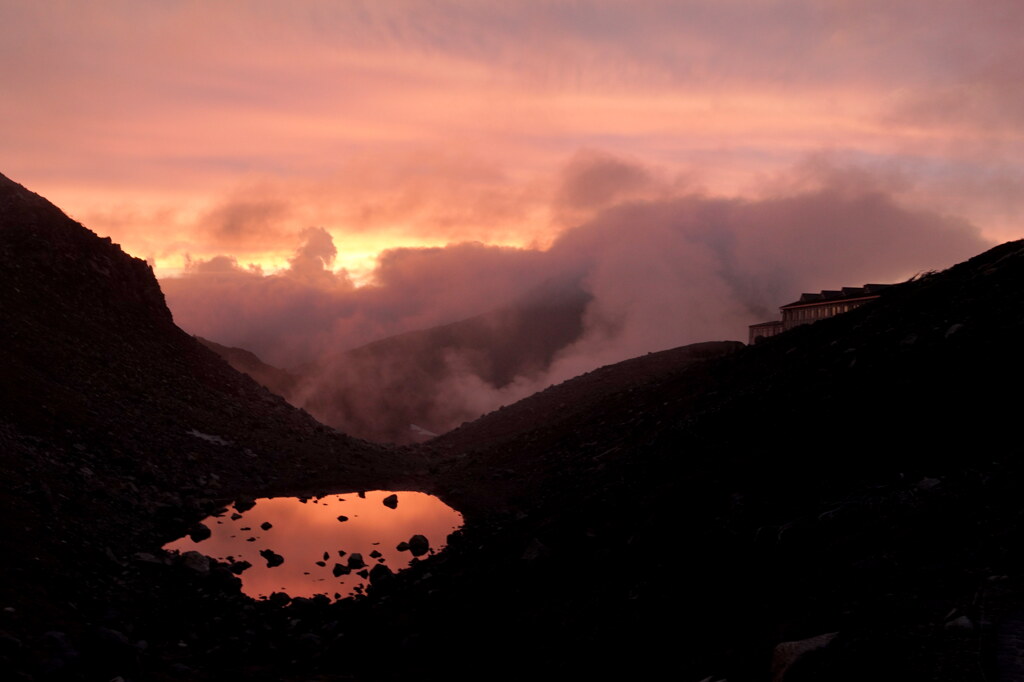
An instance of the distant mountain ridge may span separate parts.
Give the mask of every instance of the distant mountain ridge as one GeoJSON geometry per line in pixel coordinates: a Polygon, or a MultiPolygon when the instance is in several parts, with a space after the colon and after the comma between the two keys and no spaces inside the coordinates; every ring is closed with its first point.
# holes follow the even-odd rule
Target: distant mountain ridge
{"type": "Polygon", "coordinates": [[[546,371],[557,352],[579,338],[583,330],[583,313],[591,297],[577,288],[542,299],[533,297],[494,311],[433,328],[405,333],[377,341],[323,360],[301,381],[302,405],[325,422],[371,440],[402,443],[419,440],[409,426],[414,424],[431,432],[441,433],[474,418],[480,414],[448,400],[447,392],[455,390],[450,383],[468,379],[500,390],[519,376],[530,377],[546,371]]]}
{"type": "Polygon", "coordinates": [[[480,415],[446,400],[449,383],[469,377],[499,390],[520,376],[532,377],[546,370],[558,352],[578,339],[583,331],[583,316],[591,297],[574,283],[557,282],[536,289],[509,306],[444,325],[398,334],[288,370],[270,366],[248,350],[226,347],[204,338],[199,340],[226,359],[235,369],[246,373],[296,406],[303,407],[323,422],[350,434],[378,442],[407,443],[423,440],[423,435],[410,428],[413,424],[430,432],[441,433],[480,415]]]}
{"type": "Polygon", "coordinates": [[[208,339],[196,336],[197,341],[219,355],[235,369],[249,376],[274,393],[295,404],[296,398],[295,394],[299,381],[297,374],[275,367],[264,362],[252,352],[241,348],[224,346],[208,339]]]}
{"type": "Polygon", "coordinates": [[[673,674],[683,680],[928,680],[981,682],[1021,678],[1019,642],[1024,576],[1020,491],[1024,488],[1024,460],[1014,444],[1024,380],[1024,241],[1003,244],[949,269],[894,286],[874,303],[747,347],[728,342],[699,344],[643,356],[577,377],[416,447],[379,447],[339,434],[261,388],[172,324],[149,270],[19,185],[0,177],[0,401],[0,669],[16,680],[153,679],[523,679],[538,675],[629,679],[673,674]],[[367,598],[330,604],[326,598],[249,600],[226,564],[210,561],[205,572],[159,547],[233,501],[271,495],[358,491],[372,487],[434,491],[464,515],[466,524],[445,550],[370,588],[367,598]]]}

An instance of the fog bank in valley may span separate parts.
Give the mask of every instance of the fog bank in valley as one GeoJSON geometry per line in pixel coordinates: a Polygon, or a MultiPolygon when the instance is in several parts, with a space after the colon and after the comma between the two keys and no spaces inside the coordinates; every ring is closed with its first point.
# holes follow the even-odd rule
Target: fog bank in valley
{"type": "Polygon", "coordinates": [[[643,353],[706,340],[744,339],[747,324],[776,317],[777,307],[806,291],[891,281],[953,264],[988,247],[974,226],[960,219],[901,205],[880,177],[831,169],[795,186],[782,184],[753,198],[712,196],[672,188],[641,166],[598,154],[579,156],[567,167],[551,213],[574,225],[562,230],[547,249],[510,248],[476,243],[455,243],[442,248],[396,248],[380,254],[371,285],[355,287],[345,271],[330,269],[338,252],[332,235],[322,227],[305,229],[287,270],[269,275],[243,266],[229,255],[194,262],[183,276],[161,280],[177,323],[190,332],[226,345],[246,348],[272,364],[298,374],[298,387],[288,398],[338,428],[378,440],[410,440],[410,422],[436,433],[585,371],[643,353]],[[465,321],[440,331],[418,331],[465,321]]]}

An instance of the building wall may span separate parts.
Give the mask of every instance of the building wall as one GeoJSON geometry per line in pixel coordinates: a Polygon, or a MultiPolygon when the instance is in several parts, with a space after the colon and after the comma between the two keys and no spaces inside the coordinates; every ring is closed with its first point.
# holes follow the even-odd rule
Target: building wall
{"type": "Polygon", "coordinates": [[[749,326],[749,335],[748,344],[752,345],[760,339],[772,337],[784,331],[782,320],[777,322],[764,323],[749,326]]]}
{"type": "Polygon", "coordinates": [[[862,299],[851,301],[826,301],[795,307],[783,309],[782,328],[787,330],[800,325],[810,323],[852,310],[864,304],[870,299],[862,299]]]}

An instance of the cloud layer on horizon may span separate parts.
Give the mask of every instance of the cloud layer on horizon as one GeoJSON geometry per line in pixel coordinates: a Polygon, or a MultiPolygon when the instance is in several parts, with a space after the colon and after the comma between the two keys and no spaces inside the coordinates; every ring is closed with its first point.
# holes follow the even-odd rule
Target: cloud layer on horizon
{"type": "MultiPolygon", "coordinates": [[[[334,251],[324,230],[309,230],[289,269],[269,276],[240,266],[228,256],[196,262],[184,276],[164,279],[162,285],[179,326],[223,344],[248,348],[270,363],[288,368],[314,362],[319,368],[313,381],[327,385],[356,375],[339,367],[341,352],[395,334],[440,325],[510,305],[540,287],[560,282],[580,286],[590,298],[582,316],[583,335],[557,353],[548,367],[533,368],[504,385],[493,385],[466,369],[471,363],[451,356],[447,376],[429,386],[435,421],[420,425],[442,430],[592,368],[644,353],[700,341],[743,338],[747,324],[776,317],[777,307],[805,291],[903,279],[917,272],[949,266],[990,246],[972,225],[963,220],[900,206],[884,188],[889,178],[828,166],[817,168],[817,181],[804,177],[799,190],[757,199],[730,198],[684,193],[603,202],[581,190],[577,203],[599,202],[590,220],[560,234],[548,249],[509,248],[459,242],[442,248],[389,250],[379,257],[372,286],[354,287],[346,276],[325,269],[334,251]]],[[[604,157],[593,157],[586,168],[567,168],[568,187],[580,176],[602,187],[603,176],[638,179],[638,187],[648,186],[643,169],[604,157]]],[[[361,386],[358,394],[371,403],[379,386],[361,386]]],[[[322,388],[307,385],[307,394],[322,388]]]]}
{"type": "MultiPolygon", "coordinates": [[[[829,153],[839,162],[902,173],[901,200],[933,210],[964,215],[991,237],[1020,236],[1017,218],[1024,206],[1021,80],[1024,50],[1017,35],[1024,7],[1014,0],[929,2],[735,1],[600,0],[586,3],[412,2],[199,2],[143,3],[116,0],[99,4],[6,3],[0,9],[0,56],[15,67],[4,72],[0,135],[8,175],[41,191],[83,221],[169,272],[189,254],[203,260],[228,250],[242,261],[284,266],[300,230],[318,224],[333,234],[346,268],[396,246],[439,246],[459,240],[542,248],[581,216],[558,208],[562,168],[581,150],[604,150],[614,157],[637,160],[667,184],[686,183],[718,195],[741,194],[811,154],[829,153]]],[[[649,182],[652,178],[621,178],[624,184],[649,182]]]]}
{"type": "MultiPolygon", "coordinates": [[[[383,3],[327,0],[140,3],[0,3],[0,55],[6,64],[0,110],[4,173],[46,195],[77,219],[156,265],[179,323],[219,341],[250,347],[277,364],[289,365],[405,330],[432,326],[490,309],[551,278],[578,277],[593,297],[585,316],[586,334],[542,376],[524,377],[522,389],[634,353],[717,336],[733,337],[799,290],[891,279],[952,263],[996,240],[1024,236],[1018,217],[1024,209],[1024,105],[1018,85],[1024,75],[1023,6],[1018,1],[842,0],[559,0],[511,5],[493,0],[383,3]]],[[[480,407],[496,397],[463,375],[465,387],[450,390],[480,407]]]]}

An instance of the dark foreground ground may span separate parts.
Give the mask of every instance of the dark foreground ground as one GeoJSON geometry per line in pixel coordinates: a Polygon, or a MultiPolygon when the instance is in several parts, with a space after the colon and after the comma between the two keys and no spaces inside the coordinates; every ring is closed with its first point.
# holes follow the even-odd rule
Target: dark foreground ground
{"type": "Polygon", "coordinates": [[[6,679],[261,680],[487,679],[582,676],[736,680],[1019,679],[1024,668],[1014,647],[1024,630],[1022,460],[1015,432],[1020,424],[1021,338],[1024,325],[1024,243],[1008,243],[949,270],[892,288],[875,304],[748,348],[732,342],[698,344],[602,368],[496,412],[417,448],[379,447],[327,429],[236,371],[174,326],[149,268],[65,217],[58,209],[0,175],[0,406],[0,664],[6,679]],[[223,503],[264,495],[373,489],[418,489],[436,493],[467,518],[447,550],[372,588],[370,597],[333,604],[317,599],[257,603],[243,596],[227,566],[200,573],[158,550],[223,503]],[[784,652],[814,648],[796,660],[784,652]]]}

